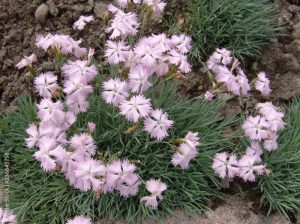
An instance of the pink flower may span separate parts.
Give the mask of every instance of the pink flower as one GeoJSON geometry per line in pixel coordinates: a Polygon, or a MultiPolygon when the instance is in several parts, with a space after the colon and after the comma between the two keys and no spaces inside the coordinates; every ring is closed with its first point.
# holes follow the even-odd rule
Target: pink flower
{"type": "Polygon", "coordinates": [[[66,78],[75,82],[79,82],[83,84],[87,84],[93,80],[97,74],[97,70],[95,65],[91,65],[89,66],[87,61],[77,60],[75,61],[69,61],[65,64],[62,67],[62,71],[66,78]]]}
{"type": "Polygon", "coordinates": [[[107,81],[103,82],[103,88],[102,97],[105,101],[107,103],[115,105],[113,106],[117,106],[119,105],[125,101],[129,94],[128,91],[129,91],[128,86],[128,84],[124,81],[122,81],[118,78],[114,78],[116,79],[110,79],[107,81]]]}
{"type": "Polygon", "coordinates": [[[200,139],[198,135],[198,132],[191,132],[189,131],[185,137],[184,140],[185,144],[186,143],[192,147],[196,147],[200,145],[199,141],[200,139]]]}
{"type": "Polygon", "coordinates": [[[255,88],[259,91],[260,91],[263,96],[267,96],[271,93],[270,84],[270,80],[266,77],[266,73],[265,72],[262,72],[258,73],[258,78],[256,82],[255,83],[255,88]]]}
{"type": "Polygon", "coordinates": [[[140,118],[148,116],[152,108],[151,107],[150,100],[141,95],[136,95],[138,96],[134,96],[129,100],[125,100],[120,106],[121,114],[125,116],[130,121],[137,122],[139,119],[140,118]]]}
{"type": "Polygon", "coordinates": [[[217,48],[215,52],[211,55],[207,63],[207,67],[211,70],[214,71],[215,66],[222,64],[223,65],[229,65],[232,61],[232,55],[231,51],[228,50],[224,48],[223,49],[219,49],[217,48]]]}
{"type": "Polygon", "coordinates": [[[93,133],[96,129],[96,124],[93,122],[88,122],[88,129],[90,133],[93,133]]]}
{"type": "Polygon", "coordinates": [[[65,81],[63,85],[64,86],[63,91],[68,95],[72,95],[77,96],[83,99],[87,97],[89,94],[93,92],[93,87],[90,85],[88,85],[83,82],[79,79],[80,80],[73,79],[69,79],[65,81]]]}
{"type": "Polygon", "coordinates": [[[150,208],[151,209],[156,209],[158,206],[158,200],[162,200],[163,199],[162,192],[166,190],[167,189],[167,185],[159,180],[156,180],[152,179],[146,182],[146,188],[151,194],[150,196],[146,196],[141,198],[140,202],[145,202],[146,207],[150,208]]]}
{"type": "Polygon", "coordinates": [[[32,63],[37,61],[37,58],[35,54],[34,53],[29,56],[27,58],[26,56],[18,63],[16,65],[17,68],[20,69],[24,67],[32,67],[32,63]]]}
{"type": "Polygon", "coordinates": [[[173,46],[177,48],[177,49],[180,53],[184,54],[188,53],[188,51],[192,48],[191,44],[192,38],[186,35],[182,34],[178,36],[176,35],[174,35],[172,36],[170,41],[173,46]]]}
{"type": "Polygon", "coordinates": [[[259,103],[256,105],[256,109],[258,110],[261,115],[266,117],[267,116],[270,114],[275,114],[278,110],[278,108],[273,105],[272,102],[267,102],[263,103],[259,103]]]}
{"type": "Polygon", "coordinates": [[[249,81],[247,77],[244,72],[240,69],[238,75],[236,76],[236,80],[240,88],[240,94],[245,96],[248,95],[248,91],[249,92],[251,88],[249,84],[249,81]]]}
{"type": "Polygon", "coordinates": [[[26,143],[26,146],[29,148],[33,148],[34,146],[38,146],[39,141],[44,134],[43,132],[42,134],[38,126],[34,124],[30,124],[28,128],[27,127],[26,132],[29,136],[29,137],[25,139],[26,143]]]}
{"type": "Polygon", "coordinates": [[[151,112],[149,116],[150,117],[145,118],[144,123],[144,127],[147,132],[151,135],[151,137],[161,140],[169,135],[167,131],[172,126],[174,122],[173,121],[168,119],[168,114],[164,112],[160,109],[157,109],[152,111],[151,112]]]}
{"type": "Polygon", "coordinates": [[[138,31],[136,30],[139,26],[138,19],[136,14],[130,12],[126,13],[123,11],[114,7],[110,7],[109,9],[115,13],[114,17],[111,21],[111,22],[110,26],[104,30],[108,33],[112,32],[110,39],[115,39],[118,37],[125,37],[129,35],[135,36],[138,31]]]}
{"type": "Polygon", "coordinates": [[[67,96],[66,100],[66,104],[69,110],[75,114],[77,114],[81,112],[85,112],[87,111],[89,107],[89,103],[85,100],[85,98],[78,95],[77,95],[71,94],[73,95],[67,96]]]}
{"type": "MultiPolygon", "coordinates": [[[[129,1],[131,2],[131,0],[121,0],[117,0],[117,4],[121,7],[123,8],[127,7],[129,1]]],[[[140,1],[142,0],[133,0],[133,3],[137,4],[142,2],[140,1]]]]}
{"type": "Polygon", "coordinates": [[[174,166],[179,166],[183,169],[188,169],[190,160],[194,159],[198,154],[198,152],[195,145],[191,145],[187,143],[182,143],[179,147],[178,152],[177,152],[172,156],[172,160],[171,161],[174,166]]]}
{"type": "Polygon", "coordinates": [[[265,165],[256,165],[256,160],[255,156],[249,156],[245,155],[239,160],[238,165],[240,169],[240,172],[239,176],[243,178],[245,182],[249,181],[251,182],[255,181],[256,177],[255,178],[254,172],[258,174],[258,175],[262,175],[265,171],[265,165]]]}
{"type": "Polygon", "coordinates": [[[270,132],[268,138],[265,139],[263,144],[265,149],[269,151],[273,151],[277,149],[278,147],[277,138],[278,140],[278,135],[276,133],[272,132],[270,132]]]}
{"type": "Polygon", "coordinates": [[[166,5],[166,3],[161,1],[162,0],[144,0],[143,3],[144,4],[145,4],[151,7],[153,11],[155,17],[153,18],[159,17],[161,16],[163,12],[166,5]]]}
{"type": "Polygon", "coordinates": [[[212,168],[214,169],[215,173],[219,175],[221,178],[225,178],[226,176],[230,178],[232,178],[236,176],[238,174],[239,170],[237,158],[238,157],[234,154],[233,154],[229,156],[227,153],[223,152],[224,153],[217,153],[214,158],[212,168]]]}
{"type": "Polygon", "coordinates": [[[138,93],[142,93],[148,90],[152,85],[148,80],[151,72],[146,67],[142,66],[138,66],[133,69],[130,70],[129,75],[129,86],[132,92],[138,93]]]}
{"type": "Polygon", "coordinates": [[[53,75],[55,74],[51,72],[41,73],[38,77],[37,76],[34,80],[35,88],[38,93],[41,97],[47,98],[51,98],[52,94],[57,88],[58,87],[57,82],[57,76],[53,75]]]}
{"type": "Polygon", "coordinates": [[[104,179],[106,174],[106,168],[101,162],[101,161],[90,159],[87,160],[79,163],[78,163],[75,171],[75,175],[77,179],[75,186],[77,188],[78,188],[83,191],[86,191],[92,188],[94,192],[100,189],[101,189],[104,183],[104,179]]]}
{"type": "Polygon", "coordinates": [[[263,153],[263,151],[261,147],[259,142],[255,141],[252,141],[251,144],[251,146],[246,149],[246,151],[245,155],[248,156],[253,157],[255,158],[255,162],[261,162],[261,156],[263,153]]]}
{"type": "Polygon", "coordinates": [[[119,191],[122,196],[127,197],[136,195],[138,192],[138,188],[141,182],[139,181],[139,177],[135,172],[136,168],[134,164],[130,163],[128,160],[121,161],[119,160],[115,160],[109,165],[107,167],[106,185],[105,187],[107,192],[111,192],[115,189],[119,191]]]}
{"type": "Polygon", "coordinates": [[[60,147],[57,147],[57,144],[55,140],[51,138],[47,137],[43,137],[40,141],[39,147],[39,151],[37,151],[34,153],[34,157],[41,163],[42,168],[46,171],[51,171],[55,169],[56,167],[56,161],[55,157],[59,156],[60,152],[60,147]]]}
{"type": "Polygon", "coordinates": [[[187,56],[180,53],[175,50],[171,50],[169,53],[169,58],[168,56],[170,63],[171,63],[177,66],[179,66],[179,68],[182,72],[187,73],[191,71],[191,65],[188,63],[187,56]]]}
{"type": "Polygon", "coordinates": [[[16,217],[13,213],[12,211],[1,208],[0,209],[0,223],[3,224],[1,223],[6,224],[15,224],[16,222],[16,217]]]}
{"type": "Polygon", "coordinates": [[[92,16],[80,16],[78,20],[74,23],[73,27],[74,29],[83,30],[86,24],[94,20],[94,17],[92,16]]]}
{"type": "Polygon", "coordinates": [[[162,60],[159,59],[157,62],[156,66],[155,67],[155,71],[156,75],[160,77],[166,75],[169,71],[169,65],[162,60]]]}
{"type": "Polygon", "coordinates": [[[40,104],[37,105],[38,109],[38,116],[41,121],[59,121],[63,120],[65,115],[63,109],[64,106],[63,105],[61,101],[54,102],[50,99],[47,99],[45,98],[41,100],[40,104]]]}
{"type": "Polygon", "coordinates": [[[212,101],[214,97],[214,94],[212,92],[208,91],[206,91],[206,93],[204,95],[205,100],[210,101],[212,101]]]}
{"type": "Polygon", "coordinates": [[[264,118],[260,116],[253,117],[251,116],[247,118],[242,127],[243,127],[245,134],[248,137],[252,140],[257,140],[259,141],[268,137],[268,131],[269,125],[265,118],[264,118]]]}
{"type": "Polygon", "coordinates": [[[84,158],[90,158],[91,156],[95,154],[97,147],[95,144],[93,138],[88,134],[84,133],[79,135],[75,134],[70,140],[70,147],[76,151],[76,153],[78,153],[84,158]]]}
{"type": "Polygon", "coordinates": [[[72,218],[74,219],[68,220],[66,224],[92,224],[91,220],[83,216],[75,216],[77,217],[72,218]]]}
{"type": "Polygon", "coordinates": [[[156,43],[156,38],[150,37],[146,38],[144,38],[140,40],[134,49],[134,53],[135,53],[137,58],[139,58],[142,64],[147,67],[151,67],[155,65],[158,59],[161,59],[164,51],[164,48],[161,47],[161,45],[156,43]]]}
{"type": "Polygon", "coordinates": [[[129,50],[129,46],[126,45],[124,41],[119,41],[117,42],[108,40],[106,43],[105,57],[107,57],[109,62],[112,64],[117,64],[121,62],[126,62],[128,58],[129,50]]]}

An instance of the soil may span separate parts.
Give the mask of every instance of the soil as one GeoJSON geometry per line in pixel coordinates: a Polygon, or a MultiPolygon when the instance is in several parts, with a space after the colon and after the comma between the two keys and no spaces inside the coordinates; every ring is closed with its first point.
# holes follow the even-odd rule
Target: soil
{"type": "MultiPolygon", "coordinates": [[[[30,1],[16,0],[0,0],[0,112],[7,112],[15,109],[16,97],[22,94],[33,94],[32,87],[33,78],[25,74],[25,70],[17,70],[14,65],[25,55],[29,55],[34,51],[39,58],[37,72],[55,70],[54,64],[50,61],[45,61],[45,52],[36,48],[35,39],[36,34],[57,33],[70,35],[75,39],[82,38],[84,46],[90,46],[98,50],[102,47],[99,40],[105,37],[102,18],[109,1],[91,0],[34,0],[30,1]],[[73,30],[72,25],[82,14],[89,15],[93,14],[97,18],[91,26],[83,32],[73,30]],[[36,11],[42,4],[46,4],[41,11],[38,15],[36,11]]],[[[272,40],[272,44],[263,50],[261,56],[247,65],[247,73],[251,76],[262,70],[267,72],[271,77],[272,93],[269,98],[261,98],[255,95],[245,99],[241,102],[230,100],[224,112],[224,116],[229,116],[251,108],[259,101],[271,100],[277,102],[287,102],[300,95],[300,60],[300,0],[273,0],[280,10],[279,24],[284,25],[285,29],[282,36],[272,40]]],[[[279,215],[264,216],[254,205],[255,199],[243,200],[237,196],[227,195],[222,203],[218,203],[214,207],[214,211],[208,211],[202,216],[189,217],[178,211],[178,218],[169,217],[159,222],[150,220],[144,223],[180,223],[219,224],[223,223],[230,224],[240,223],[251,224],[257,223],[284,224],[289,222],[279,215]]],[[[206,77],[203,70],[196,67],[195,71],[182,83],[182,90],[185,94],[198,95],[203,94],[208,88],[206,77]]],[[[117,224],[123,222],[107,222],[103,220],[97,223],[113,223],[117,224]]],[[[103,61],[100,55],[96,55],[97,61],[103,61]]]]}

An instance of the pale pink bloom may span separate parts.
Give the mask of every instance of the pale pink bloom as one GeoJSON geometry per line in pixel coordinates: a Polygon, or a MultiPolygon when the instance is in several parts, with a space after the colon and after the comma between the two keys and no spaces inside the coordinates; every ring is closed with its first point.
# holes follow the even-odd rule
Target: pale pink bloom
{"type": "Polygon", "coordinates": [[[75,122],[76,121],[76,117],[74,113],[70,111],[68,111],[64,113],[65,115],[63,119],[58,121],[54,122],[55,123],[63,130],[65,131],[69,129],[75,122]]]}
{"type": "Polygon", "coordinates": [[[255,162],[261,162],[261,156],[263,153],[263,151],[261,147],[259,142],[255,141],[252,141],[250,147],[247,147],[245,155],[252,157],[256,158],[255,159],[255,162]]]}
{"type": "Polygon", "coordinates": [[[270,114],[276,114],[274,113],[278,112],[278,108],[271,103],[273,102],[267,102],[263,103],[259,103],[256,105],[256,109],[258,110],[261,115],[266,117],[270,114]]]}
{"type": "Polygon", "coordinates": [[[192,46],[191,45],[191,41],[192,41],[191,37],[183,34],[179,35],[174,35],[172,36],[170,41],[173,46],[177,48],[177,49],[180,53],[185,54],[190,50],[192,46]]]}
{"type": "Polygon", "coordinates": [[[94,20],[94,17],[92,16],[80,16],[78,20],[74,23],[73,27],[74,29],[83,30],[86,24],[94,20]]]}
{"type": "Polygon", "coordinates": [[[0,208],[0,223],[3,224],[15,224],[16,222],[16,217],[13,213],[12,211],[6,209],[0,208]]]}
{"type": "Polygon", "coordinates": [[[218,64],[229,65],[231,63],[233,58],[232,55],[231,51],[228,50],[224,48],[223,49],[219,49],[217,48],[215,52],[211,55],[207,63],[207,67],[211,70],[214,71],[215,66],[220,65],[218,64]]]}
{"type": "Polygon", "coordinates": [[[171,63],[177,66],[179,66],[179,68],[182,72],[187,73],[191,71],[191,65],[188,63],[187,56],[178,52],[175,50],[171,50],[169,53],[169,58],[168,56],[170,63],[171,63]]]}
{"type": "Polygon", "coordinates": [[[78,96],[79,97],[84,99],[85,98],[91,93],[93,92],[93,87],[90,85],[88,85],[83,82],[79,79],[80,80],[73,79],[69,79],[65,81],[63,85],[64,86],[63,91],[68,95],[78,96]]]}
{"type": "Polygon", "coordinates": [[[150,100],[141,95],[136,95],[138,96],[134,96],[129,100],[125,100],[120,106],[121,114],[125,116],[130,121],[137,122],[139,119],[140,118],[148,116],[152,108],[151,107],[150,100]]]}
{"type": "Polygon", "coordinates": [[[41,133],[38,126],[34,124],[30,124],[28,128],[27,127],[26,132],[29,136],[29,137],[25,139],[26,143],[26,146],[29,148],[33,148],[34,146],[38,146],[39,141],[44,135],[44,133],[41,133]]]}
{"type": "Polygon", "coordinates": [[[242,127],[243,127],[245,134],[248,137],[252,140],[256,140],[260,141],[260,140],[268,138],[268,136],[269,130],[268,132],[269,125],[265,118],[260,116],[253,117],[251,116],[247,118],[242,127]]]}
{"type": "Polygon", "coordinates": [[[239,69],[237,77],[236,75],[236,80],[238,84],[240,87],[240,94],[245,96],[249,94],[247,93],[249,92],[251,88],[249,84],[249,81],[247,77],[244,72],[240,69],[239,69]]]}
{"type": "Polygon", "coordinates": [[[152,111],[151,112],[149,116],[145,118],[144,123],[144,127],[146,131],[150,134],[150,136],[159,140],[161,140],[168,136],[168,129],[171,128],[174,122],[173,121],[168,119],[168,114],[164,112],[160,109],[156,109],[152,111]]]}
{"type": "Polygon", "coordinates": [[[214,94],[212,92],[208,91],[206,91],[206,93],[204,95],[205,100],[210,101],[212,101],[214,97],[214,94]]]}
{"type": "Polygon", "coordinates": [[[70,220],[68,220],[66,224],[92,224],[92,221],[88,218],[85,217],[81,215],[82,216],[77,216],[70,220]]]}
{"type": "Polygon", "coordinates": [[[79,135],[75,134],[70,140],[70,147],[82,156],[82,158],[89,158],[93,155],[95,154],[97,147],[91,135],[87,134],[88,133],[84,133],[79,135]]]}
{"type": "Polygon", "coordinates": [[[127,160],[122,161],[118,160],[114,160],[110,165],[107,166],[106,187],[105,185],[106,192],[111,192],[115,189],[119,191],[122,196],[127,197],[136,195],[138,192],[138,188],[140,184],[139,177],[135,172],[136,168],[134,164],[131,163],[127,160]]]}
{"type": "Polygon", "coordinates": [[[24,58],[18,63],[16,65],[17,68],[20,69],[24,67],[32,67],[32,63],[37,61],[37,58],[35,54],[34,53],[32,54],[31,55],[27,57],[28,56],[24,56],[24,58]]]}
{"type": "Polygon", "coordinates": [[[285,125],[285,124],[282,119],[284,117],[284,113],[280,112],[273,112],[271,113],[270,113],[266,116],[265,117],[269,125],[269,129],[274,132],[277,132],[283,129],[285,125]]]}
{"type": "Polygon", "coordinates": [[[249,181],[251,182],[255,181],[256,178],[254,172],[259,175],[262,175],[265,171],[266,166],[264,165],[258,165],[256,161],[257,160],[255,156],[249,156],[245,155],[239,160],[238,164],[240,171],[239,176],[244,179],[245,182],[249,181]]]}
{"type": "Polygon", "coordinates": [[[74,54],[77,58],[81,57],[85,55],[88,49],[82,48],[79,46],[82,41],[80,40],[76,41],[69,36],[67,35],[61,35],[57,34],[53,35],[49,33],[45,37],[42,35],[37,35],[36,39],[36,43],[37,47],[42,48],[46,51],[50,48],[54,50],[55,49],[60,51],[61,53],[66,54],[74,54]]]}
{"type": "Polygon", "coordinates": [[[129,90],[127,82],[123,81],[122,81],[118,78],[114,78],[116,79],[110,79],[107,81],[103,82],[103,88],[102,97],[105,101],[107,103],[115,105],[113,106],[117,106],[119,105],[125,101],[129,94],[128,92],[129,90]]]}
{"type": "Polygon", "coordinates": [[[161,59],[164,51],[165,50],[161,45],[156,43],[156,39],[152,37],[147,37],[149,38],[142,38],[138,43],[134,49],[134,53],[135,53],[137,58],[139,58],[144,66],[151,67],[155,65],[158,59],[161,59]]]}
{"type": "Polygon", "coordinates": [[[104,183],[104,179],[106,175],[106,168],[102,163],[102,162],[98,160],[88,159],[88,160],[77,163],[77,167],[75,171],[74,170],[77,180],[74,187],[78,188],[83,191],[88,191],[89,189],[93,189],[93,191],[97,191],[101,189],[104,183]]]}
{"type": "Polygon", "coordinates": [[[59,121],[63,120],[65,115],[63,110],[64,108],[64,107],[61,101],[58,101],[54,102],[50,99],[45,98],[41,100],[40,104],[37,105],[38,109],[38,116],[41,121],[59,121]]]}
{"type": "Polygon", "coordinates": [[[258,73],[258,78],[256,82],[255,83],[255,88],[259,91],[260,91],[263,96],[267,96],[271,93],[270,84],[270,80],[266,77],[266,73],[265,72],[262,72],[258,73]]]}
{"type": "Polygon", "coordinates": [[[236,76],[232,75],[231,75],[225,84],[226,84],[228,91],[229,91],[237,95],[240,95],[240,86],[237,80],[236,76]]]}
{"type": "Polygon", "coordinates": [[[277,149],[278,147],[277,138],[278,140],[278,135],[274,132],[269,132],[269,134],[268,138],[265,139],[263,144],[265,149],[269,151],[273,151],[277,149]]]}
{"type": "Polygon", "coordinates": [[[59,157],[61,149],[62,148],[58,147],[56,141],[53,139],[48,137],[44,137],[40,140],[39,149],[39,150],[34,153],[34,157],[41,163],[42,168],[46,171],[51,171],[55,169],[56,167],[56,157],[59,157]]]}
{"type": "Polygon", "coordinates": [[[85,112],[87,111],[89,107],[89,103],[86,100],[86,99],[78,95],[73,95],[67,96],[66,100],[66,104],[69,110],[75,114],[77,114],[81,112],[85,112]]]}
{"type": "Polygon", "coordinates": [[[163,199],[162,192],[166,190],[167,189],[167,185],[159,180],[156,180],[152,179],[146,182],[146,188],[151,194],[150,196],[146,196],[141,198],[140,202],[145,202],[146,207],[150,208],[151,209],[156,209],[158,206],[158,200],[162,200],[163,199]]]}
{"type": "Polygon", "coordinates": [[[37,76],[34,80],[34,85],[36,90],[41,97],[47,98],[51,98],[52,94],[57,88],[58,87],[57,82],[57,76],[52,72],[41,73],[38,77],[37,76]]]}
{"type": "Polygon", "coordinates": [[[228,177],[231,178],[235,177],[238,174],[239,170],[237,158],[236,154],[233,154],[229,156],[227,153],[223,152],[224,153],[217,153],[214,158],[212,168],[214,169],[215,173],[219,175],[222,178],[228,177]]]}
{"type": "Polygon", "coordinates": [[[129,77],[129,86],[132,92],[137,93],[142,93],[148,90],[152,85],[149,81],[150,73],[149,69],[143,66],[138,66],[133,69],[131,69],[128,75],[129,77]]]}
{"type": "Polygon", "coordinates": [[[62,67],[62,71],[65,77],[69,80],[71,80],[75,82],[79,82],[83,84],[87,84],[93,80],[97,74],[97,70],[95,65],[87,65],[90,64],[86,61],[81,60],[78,60],[74,61],[69,61],[65,64],[62,67]]]}
{"type": "Polygon", "coordinates": [[[232,73],[226,66],[218,65],[214,67],[214,71],[216,74],[216,81],[219,82],[225,83],[229,82],[230,78],[231,80],[235,80],[235,76],[232,73]]]}
{"type": "Polygon", "coordinates": [[[166,75],[169,71],[169,65],[162,60],[159,59],[157,62],[157,64],[155,66],[155,71],[156,75],[160,77],[166,75]]]}
{"type": "Polygon", "coordinates": [[[170,50],[173,47],[175,47],[174,43],[172,43],[168,37],[167,37],[165,33],[161,33],[163,34],[153,34],[149,37],[145,39],[151,43],[152,46],[156,46],[160,48],[162,52],[166,52],[170,50]]]}
{"type": "Polygon", "coordinates": [[[88,122],[88,129],[90,133],[93,133],[96,129],[96,124],[93,122],[88,122]]]}
{"type": "Polygon", "coordinates": [[[126,62],[128,58],[129,50],[129,48],[124,41],[117,41],[119,42],[108,40],[106,43],[105,57],[107,57],[109,62],[112,64],[117,64],[121,62],[126,62]]]}
{"type": "Polygon", "coordinates": [[[179,166],[183,169],[188,169],[189,167],[190,160],[194,159],[198,154],[198,152],[196,148],[196,146],[191,145],[187,143],[182,143],[179,147],[178,152],[175,153],[172,157],[171,163],[175,166],[179,166]]]}
{"type": "Polygon", "coordinates": [[[166,3],[161,0],[143,0],[143,4],[145,4],[151,7],[153,11],[154,15],[153,19],[154,18],[156,18],[161,16],[163,12],[166,5],[166,3]]]}
{"type": "Polygon", "coordinates": [[[189,131],[185,137],[184,140],[185,144],[186,143],[192,147],[196,147],[200,145],[199,141],[200,139],[198,133],[199,132],[193,132],[189,131]]]}
{"type": "MultiPolygon", "coordinates": [[[[127,7],[129,1],[131,2],[131,0],[121,0],[117,0],[117,4],[121,7],[123,8],[127,7]]],[[[141,3],[141,0],[133,0],[133,3],[137,4],[141,3]]]]}
{"type": "Polygon", "coordinates": [[[114,7],[110,7],[109,9],[115,13],[114,17],[111,21],[110,26],[104,30],[108,33],[112,32],[111,36],[110,34],[110,39],[114,39],[121,36],[121,37],[125,37],[129,35],[135,36],[138,31],[136,30],[139,26],[138,19],[136,14],[130,12],[126,13],[123,11],[114,7]]]}

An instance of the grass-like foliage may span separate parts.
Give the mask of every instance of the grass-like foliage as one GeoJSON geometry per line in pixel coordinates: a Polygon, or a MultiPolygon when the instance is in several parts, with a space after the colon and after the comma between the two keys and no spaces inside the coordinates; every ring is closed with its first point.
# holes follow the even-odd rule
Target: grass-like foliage
{"type": "Polygon", "coordinates": [[[298,100],[291,105],[285,118],[286,127],[281,134],[279,140],[279,146],[277,150],[271,153],[266,154],[264,159],[267,164],[267,168],[271,170],[270,176],[265,175],[260,178],[258,184],[262,194],[261,203],[269,207],[269,212],[276,210],[287,216],[291,213],[300,213],[300,118],[300,101],[298,100]]]}
{"type": "MultiPolygon", "coordinates": [[[[235,123],[235,119],[222,120],[219,115],[221,103],[217,102],[207,103],[200,99],[193,100],[178,96],[176,92],[176,86],[165,82],[159,84],[148,93],[151,98],[154,107],[163,108],[175,122],[168,139],[161,141],[156,141],[150,138],[146,132],[139,130],[129,134],[125,132],[132,124],[124,119],[117,110],[104,102],[100,96],[100,90],[89,97],[91,107],[88,112],[79,116],[74,129],[84,130],[88,121],[93,121],[96,125],[96,131],[93,136],[98,147],[96,158],[106,161],[118,158],[142,161],[136,168],[143,181],[153,178],[159,178],[169,186],[164,195],[164,199],[160,204],[158,210],[152,211],[139,202],[141,197],[147,195],[146,191],[142,185],[137,196],[126,199],[116,193],[102,194],[98,200],[92,192],[83,193],[76,189],[71,187],[62,175],[58,173],[47,173],[41,169],[40,165],[32,156],[35,150],[27,149],[23,141],[26,136],[25,129],[32,122],[36,121],[36,107],[30,98],[20,98],[19,103],[19,110],[4,116],[0,119],[1,128],[0,145],[1,164],[5,152],[9,152],[10,183],[9,187],[10,193],[10,206],[17,215],[20,223],[62,223],[69,218],[79,214],[86,215],[94,219],[98,217],[113,219],[124,217],[128,222],[136,223],[138,219],[143,219],[149,217],[157,218],[167,213],[171,213],[174,208],[179,207],[189,213],[200,213],[205,209],[210,198],[214,196],[220,196],[220,185],[211,168],[212,157],[215,153],[228,147],[230,139],[224,132],[225,128],[235,123]],[[172,165],[170,161],[174,150],[172,144],[173,138],[185,136],[188,131],[198,131],[201,138],[201,144],[199,148],[199,155],[192,161],[188,170],[183,170],[172,165]]],[[[95,85],[101,86],[101,82],[95,85]]]]}
{"type": "Polygon", "coordinates": [[[181,30],[192,36],[193,40],[193,47],[191,55],[194,59],[201,59],[205,58],[213,52],[218,47],[225,47],[233,52],[237,57],[242,58],[257,55],[261,47],[269,43],[270,39],[278,34],[280,29],[276,23],[277,12],[275,6],[267,0],[186,0],[185,2],[187,10],[186,17],[188,24],[181,27],[181,30]]]}

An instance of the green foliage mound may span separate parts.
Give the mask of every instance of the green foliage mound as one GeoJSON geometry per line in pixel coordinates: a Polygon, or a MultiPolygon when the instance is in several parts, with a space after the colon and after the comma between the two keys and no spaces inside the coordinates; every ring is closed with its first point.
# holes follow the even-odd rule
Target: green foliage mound
{"type": "MultiPolygon", "coordinates": [[[[88,112],[79,116],[74,129],[85,131],[88,120],[96,123],[96,131],[93,136],[98,147],[98,158],[106,162],[117,158],[142,161],[136,168],[143,181],[153,178],[160,179],[168,185],[168,189],[164,192],[164,199],[160,202],[158,210],[153,211],[140,204],[140,198],[147,194],[144,185],[140,185],[140,190],[137,196],[126,199],[116,193],[102,194],[98,200],[92,192],[83,193],[71,187],[60,173],[47,173],[42,170],[39,164],[32,156],[35,150],[27,149],[23,141],[26,136],[25,130],[30,123],[36,120],[36,106],[29,98],[20,98],[19,103],[19,110],[2,117],[0,121],[1,126],[0,133],[0,148],[1,164],[5,153],[9,153],[10,179],[10,206],[16,213],[21,224],[27,222],[41,224],[63,223],[67,219],[79,214],[86,215],[94,219],[99,217],[112,219],[125,218],[128,222],[132,222],[149,217],[157,218],[167,213],[172,213],[173,209],[179,207],[189,213],[200,213],[205,209],[210,198],[214,196],[220,196],[220,185],[211,168],[212,156],[217,152],[225,149],[231,139],[223,133],[225,128],[235,123],[235,119],[222,120],[219,115],[221,103],[217,102],[207,103],[200,99],[191,100],[176,94],[176,86],[164,82],[159,84],[149,92],[148,96],[152,99],[153,106],[163,108],[175,122],[168,139],[161,141],[156,141],[150,138],[148,134],[139,129],[129,135],[126,131],[132,124],[124,119],[117,110],[104,102],[100,96],[100,91],[93,94],[88,98],[91,106],[88,112]],[[183,170],[173,166],[170,162],[171,157],[174,152],[173,140],[178,137],[184,137],[188,131],[198,131],[201,138],[201,144],[199,148],[199,155],[192,161],[188,170],[183,170]]],[[[96,85],[101,86],[101,81],[96,85]]]]}
{"type": "Polygon", "coordinates": [[[263,175],[259,180],[258,184],[262,194],[261,199],[262,205],[268,206],[270,213],[273,209],[287,216],[292,213],[300,213],[300,101],[298,100],[291,105],[285,117],[286,126],[279,138],[279,146],[277,150],[271,153],[266,154],[264,159],[271,172],[269,176],[263,175]]]}
{"type": "Polygon", "coordinates": [[[277,13],[274,5],[272,5],[268,0],[187,0],[183,2],[187,10],[186,15],[188,26],[182,26],[181,30],[192,36],[193,40],[193,47],[191,55],[194,59],[204,59],[208,56],[218,47],[225,47],[233,51],[236,56],[243,59],[243,58],[257,55],[259,52],[261,47],[269,43],[270,39],[276,36],[280,28],[276,23],[277,13]]]}

